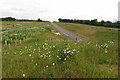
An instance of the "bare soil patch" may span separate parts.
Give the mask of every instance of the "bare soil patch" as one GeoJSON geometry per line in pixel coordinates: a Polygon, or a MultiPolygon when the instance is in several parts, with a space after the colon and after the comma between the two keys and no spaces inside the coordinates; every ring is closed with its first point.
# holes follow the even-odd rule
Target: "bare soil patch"
{"type": "Polygon", "coordinates": [[[0,27],[14,27],[14,25],[0,25],[0,27]]]}
{"type": "MultiPolygon", "coordinates": [[[[99,67],[97,68],[100,68],[102,70],[106,70],[107,69],[111,72],[112,72],[116,71],[117,73],[118,65],[115,64],[111,65],[105,64],[101,64],[97,66],[99,67]]],[[[114,73],[113,72],[113,74],[114,74],[114,73]]]]}

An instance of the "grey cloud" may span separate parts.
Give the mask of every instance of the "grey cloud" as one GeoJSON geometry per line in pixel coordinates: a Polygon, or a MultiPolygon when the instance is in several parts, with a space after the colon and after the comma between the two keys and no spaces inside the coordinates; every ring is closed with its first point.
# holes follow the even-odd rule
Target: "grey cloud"
{"type": "Polygon", "coordinates": [[[50,15],[51,11],[47,10],[40,10],[39,13],[41,14],[45,14],[49,13],[50,15]]]}
{"type": "Polygon", "coordinates": [[[49,12],[46,10],[41,10],[38,12],[43,13],[49,12]]]}
{"type": "Polygon", "coordinates": [[[3,16],[10,16],[14,15],[14,13],[6,11],[5,11],[0,14],[3,16]]]}
{"type": "Polygon", "coordinates": [[[25,10],[21,8],[11,8],[11,10],[16,11],[24,12],[25,10]]]}

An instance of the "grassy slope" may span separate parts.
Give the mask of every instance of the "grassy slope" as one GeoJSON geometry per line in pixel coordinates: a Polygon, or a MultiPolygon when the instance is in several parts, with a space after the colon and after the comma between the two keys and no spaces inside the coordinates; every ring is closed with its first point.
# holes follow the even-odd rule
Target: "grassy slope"
{"type": "Polygon", "coordinates": [[[117,42],[118,38],[118,29],[116,28],[109,28],[94,26],[81,24],[67,23],[57,23],[57,24],[66,29],[70,31],[79,35],[80,34],[81,34],[87,37],[92,40],[96,40],[99,41],[104,40],[105,41],[112,40],[116,42],[117,42]]]}
{"type": "MultiPolygon", "coordinates": [[[[92,41],[89,41],[94,43],[96,40],[97,44],[100,44],[98,45],[102,44],[107,44],[109,41],[110,43],[114,42],[113,44],[115,45],[109,45],[109,50],[112,50],[107,53],[110,53],[106,56],[106,60],[111,54],[111,60],[114,56],[112,58],[112,55],[116,55],[118,54],[118,52],[116,54],[116,51],[118,51],[118,31],[120,29],[114,28],[109,28],[97,26],[86,25],[82,24],[68,23],[57,23],[58,25],[76,34],[80,36],[81,36],[81,35],[86,37],[90,39],[92,41]]],[[[99,51],[97,52],[96,52],[99,58],[102,56],[100,55],[102,53],[99,51]]],[[[99,65],[103,67],[100,68],[103,68],[107,66],[106,64],[104,65],[105,64],[100,65],[102,64],[99,65]]],[[[105,49],[106,47],[105,45],[104,46],[104,47],[101,48],[105,49]]],[[[104,59],[105,57],[105,55],[103,55],[104,59]]],[[[113,65],[108,66],[111,67],[109,66],[113,67],[113,65]]],[[[117,68],[118,64],[117,66],[116,64],[116,70],[117,68]]],[[[116,60],[118,57],[116,56],[116,60]]],[[[90,51],[91,50],[86,50],[89,51],[90,51]]],[[[87,52],[89,53],[91,52],[87,52]]],[[[104,45],[101,45],[102,46],[104,45]]]]}
{"type": "MultiPolygon", "coordinates": [[[[20,78],[24,77],[31,78],[52,78],[50,77],[59,78],[71,78],[69,77],[76,78],[102,78],[107,77],[105,78],[112,77],[117,77],[117,63],[118,65],[117,58],[117,52],[116,42],[113,42],[112,40],[105,42],[100,43],[96,42],[88,41],[90,42],[81,42],[77,43],[73,41],[68,40],[70,39],[62,35],[59,36],[54,34],[49,31],[51,30],[55,30],[55,28],[49,23],[41,23],[35,22],[31,23],[11,22],[3,22],[3,24],[22,24],[23,28],[13,28],[8,30],[5,29],[5,31],[8,31],[8,35],[7,32],[3,33],[3,40],[10,39],[12,37],[7,37],[14,34],[18,34],[22,33],[23,36],[23,34],[28,35],[24,41],[23,39],[20,45],[20,39],[16,40],[18,41],[17,46],[14,41],[12,42],[9,48],[9,44],[5,46],[4,40],[3,43],[3,70],[3,78],[14,78],[18,77],[20,78]],[[34,29],[30,31],[28,31],[28,28],[32,27],[38,27],[38,29],[34,29]],[[43,28],[46,30],[41,30],[41,28],[43,28]],[[26,32],[25,30],[26,28],[28,32],[26,32]],[[19,31],[21,33],[19,33],[15,31],[19,31]],[[106,51],[108,52],[106,54],[105,50],[106,51]],[[25,75],[25,76],[22,75],[26,74],[25,75]]],[[[69,26],[71,25],[73,24],[69,24],[69,26]]],[[[63,25],[62,22],[61,25],[63,25]]]]}

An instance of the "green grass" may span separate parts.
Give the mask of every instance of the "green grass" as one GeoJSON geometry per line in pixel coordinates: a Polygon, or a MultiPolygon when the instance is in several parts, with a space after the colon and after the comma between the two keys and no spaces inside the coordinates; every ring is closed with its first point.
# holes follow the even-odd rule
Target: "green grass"
{"type": "Polygon", "coordinates": [[[66,29],[78,35],[80,35],[80,34],[90,39],[90,40],[101,41],[105,41],[112,40],[116,42],[118,41],[118,29],[116,28],[110,28],[95,26],[81,24],[69,23],[57,23],[57,24],[66,29]]]}
{"type": "MultiPolygon", "coordinates": [[[[2,43],[3,47],[2,51],[2,55],[3,61],[2,59],[3,70],[2,68],[3,73],[3,75],[2,73],[3,78],[24,78],[22,77],[29,78],[114,78],[118,77],[117,71],[118,72],[117,66],[118,64],[118,54],[117,41],[117,37],[113,36],[104,38],[103,36],[106,35],[106,36],[115,35],[117,34],[116,30],[112,30],[107,32],[97,33],[91,34],[92,37],[92,34],[94,38],[91,38],[90,35],[84,35],[91,39],[90,41],[86,42],[77,42],[73,41],[67,37],[62,35],[57,35],[53,33],[51,33],[51,30],[55,30],[58,32],[50,23],[46,22],[39,23],[39,22],[26,23],[16,22],[3,22],[4,26],[6,24],[20,24],[23,26],[18,28],[14,27],[10,28],[4,28],[2,35],[2,39],[3,39],[2,43]],[[108,38],[107,40],[105,39],[108,38]]],[[[76,28],[79,29],[79,27],[85,28],[80,25],[76,24],[62,23],[57,23],[63,27],[69,25],[69,28],[73,28],[71,30],[67,28],[65,29],[67,29],[75,33],[76,33],[76,28]],[[74,25],[74,29],[72,26],[74,25]]],[[[102,29],[101,27],[99,30],[96,26],[95,28],[97,28],[94,30],[98,31],[102,29]]],[[[92,29],[90,28],[92,27],[88,27],[84,29],[92,29]]],[[[103,28],[105,30],[107,30],[107,28],[103,28]]]]}

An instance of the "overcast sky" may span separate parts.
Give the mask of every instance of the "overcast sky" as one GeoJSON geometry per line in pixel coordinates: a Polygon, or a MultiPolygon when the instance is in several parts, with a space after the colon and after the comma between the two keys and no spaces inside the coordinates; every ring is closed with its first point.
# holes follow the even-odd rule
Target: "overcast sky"
{"type": "Polygon", "coordinates": [[[18,19],[35,19],[41,18],[43,20],[55,21],[59,19],[58,18],[77,19],[94,19],[103,20],[116,21],[118,18],[118,4],[119,0],[0,0],[0,17],[7,17],[9,16],[14,17],[18,19]]]}

